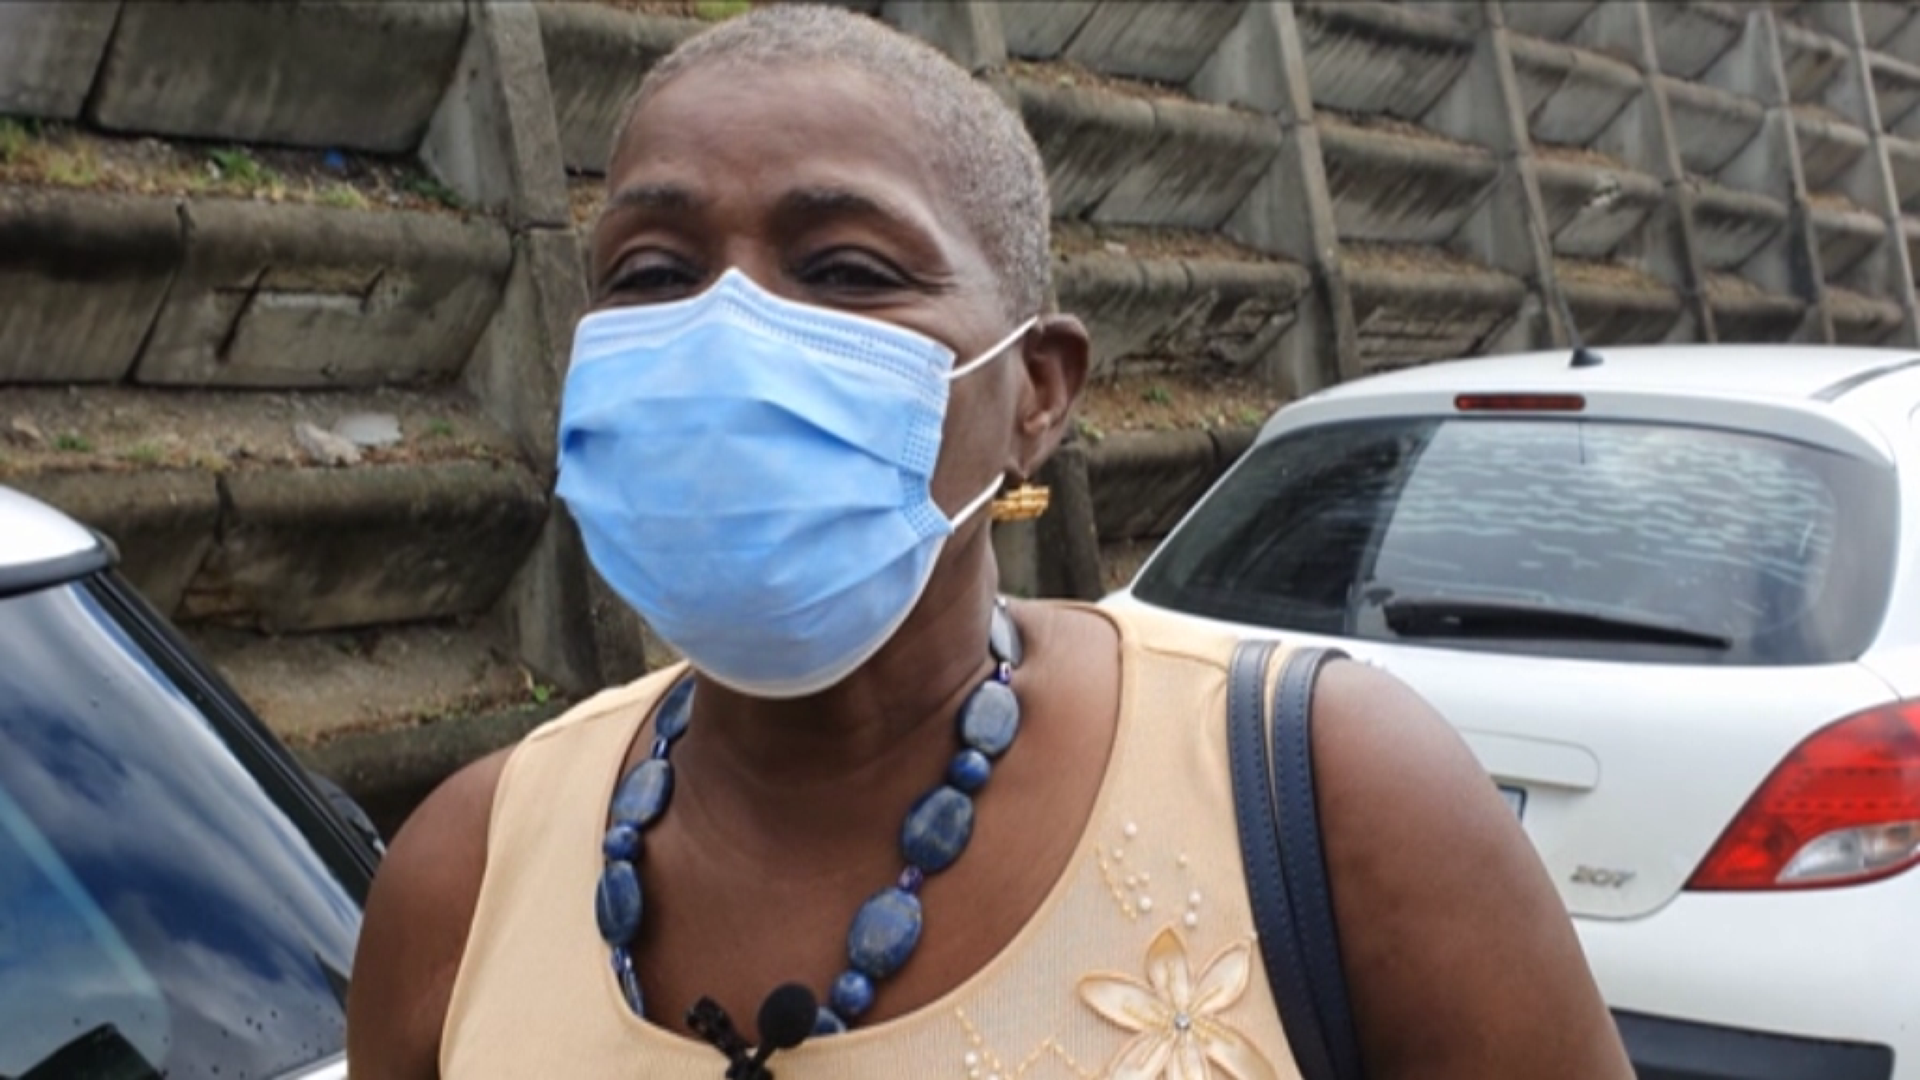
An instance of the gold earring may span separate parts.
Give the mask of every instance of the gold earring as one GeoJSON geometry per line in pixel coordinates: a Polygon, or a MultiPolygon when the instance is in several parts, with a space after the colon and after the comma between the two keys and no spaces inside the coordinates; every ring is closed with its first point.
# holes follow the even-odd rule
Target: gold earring
{"type": "Polygon", "coordinates": [[[995,499],[991,504],[991,517],[994,522],[1015,522],[1035,519],[1044,514],[1050,504],[1050,489],[1045,486],[1023,483],[1021,486],[995,499]]]}

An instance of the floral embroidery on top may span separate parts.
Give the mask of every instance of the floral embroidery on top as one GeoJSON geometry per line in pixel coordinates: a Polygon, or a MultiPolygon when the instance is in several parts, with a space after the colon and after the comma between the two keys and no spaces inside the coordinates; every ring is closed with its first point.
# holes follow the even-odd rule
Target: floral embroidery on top
{"type": "Polygon", "coordinates": [[[1172,925],[1160,930],[1147,949],[1145,982],[1120,974],[1089,974],[1078,983],[1081,999],[1105,1020],[1135,1035],[1108,1064],[1103,1075],[1114,1080],[1205,1080],[1219,1073],[1234,1080],[1278,1080],[1274,1067],[1250,1041],[1226,1022],[1222,1015],[1245,994],[1252,972],[1251,947],[1246,941],[1231,945],[1208,961],[1196,979],[1183,941],[1172,925]]]}

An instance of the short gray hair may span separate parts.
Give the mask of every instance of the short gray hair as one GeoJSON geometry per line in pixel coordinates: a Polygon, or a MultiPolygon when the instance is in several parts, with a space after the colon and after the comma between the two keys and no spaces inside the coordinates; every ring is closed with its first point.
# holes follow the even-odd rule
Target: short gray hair
{"type": "Polygon", "coordinates": [[[782,3],[758,8],[692,36],[654,66],[624,108],[613,138],[615,151],[637,110],[674,77],[714,63],[766,66],[817,63],[847,66],[888,87],[924,130],[937,133],[932,160],[992,267],[1011,319],[1039,313],[1046,303],[1050,280],[1050,200],[1042,158],[1021,119],[989,86],[976,80],[939,50],[872,18],[838,7],[782,3]]]}

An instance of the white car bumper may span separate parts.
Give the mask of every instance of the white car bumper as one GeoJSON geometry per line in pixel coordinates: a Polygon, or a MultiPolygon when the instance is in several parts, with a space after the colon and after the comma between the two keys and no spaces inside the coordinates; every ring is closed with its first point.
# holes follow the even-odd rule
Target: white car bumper
{"type": "Polygon", "coordinates": [[[1815,1077],[1827,1080],[1920,1080],[1920,869],[1883,882],[1849,888],[1771,893],[1683,893],[1651,917],[1622,921],[1579,918],[1574,921],[1598,984],[1616,1014],[1642,1080],[1766,1080],[1815,1077]]]}

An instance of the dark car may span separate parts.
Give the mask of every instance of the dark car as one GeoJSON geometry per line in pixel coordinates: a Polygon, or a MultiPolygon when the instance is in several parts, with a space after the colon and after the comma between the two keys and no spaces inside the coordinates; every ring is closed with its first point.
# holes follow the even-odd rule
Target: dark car
{"type": "Polygon", "coordinates": [[[337,791],[304,770],[264,725],[114,569],[111,547],[68,517],[0,486],[0,1080],[344,1077],[344,1001],[363,904],[380,851],[376,836],[337,791]]]}

